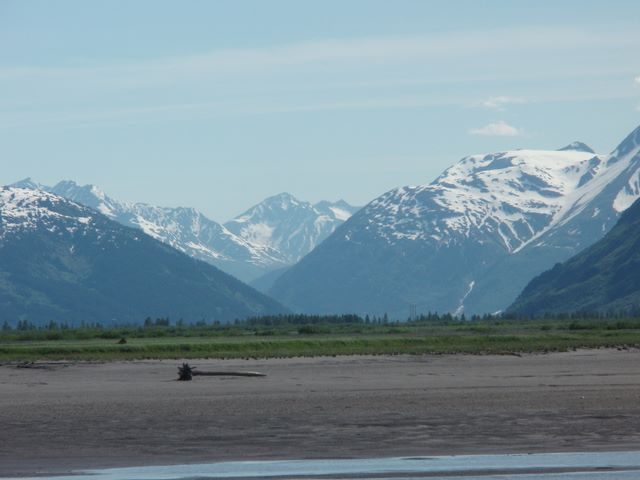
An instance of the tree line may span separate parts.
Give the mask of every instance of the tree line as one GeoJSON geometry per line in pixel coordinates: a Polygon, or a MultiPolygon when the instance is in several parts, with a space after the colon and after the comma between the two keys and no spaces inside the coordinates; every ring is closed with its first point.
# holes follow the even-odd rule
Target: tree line
{"type": "Polygon", "coordinates": [[[393,320],[385,313],[381,315],[364,315],[352,314],[330,315],[288,314],[256,316],[227,323],[201,320],[194,322],[187,322],[182,319],[174,321],[168,317],[146,318],[140,324],[104,325],[98,322],[83,322],[79,324],[51,321],[39,325],[23,318],[12,324],[5,319],[0,330],[5,332],[16,331],[20,332],[37,330],[54,331],[61,331],[73,329],[86,330],[104,330],[120,328],[163,329],[180,330],[193,329],[226,328],[284,327],[288,326],[297,327],[308,325],[393,325],[446,324],[483,322],[522,321],[538,320],[543,321],[577,321],[640,320],[640,309],[632,311],[616,312],[579,312],[541,315],[535,317],[505,313],[464,316],[447,313],[428,312],[410,317],[403,320],[393,320]]]}

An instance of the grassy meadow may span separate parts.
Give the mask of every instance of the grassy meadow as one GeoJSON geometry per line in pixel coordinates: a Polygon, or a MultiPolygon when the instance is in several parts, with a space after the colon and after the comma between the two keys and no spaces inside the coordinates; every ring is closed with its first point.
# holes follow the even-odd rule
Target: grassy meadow
{"type": "Polygon", "coordinates": [[[182,326],[156,325],[111,328],[99,327],[31,329],[27,330],[7,329],[0,332],[0,363],[44,360],[105,361],[144,359],[212,358],[264,358],[347,355],[444,354],[514,354],[534,352],[563,351],[579,348],[619,348],[640,347],[640,319],[572,319],[521,320],[427,321],[370,324],[362,322],[326,323],[317,317],[310,323],[267,325],[254,324],[182,326]]]}

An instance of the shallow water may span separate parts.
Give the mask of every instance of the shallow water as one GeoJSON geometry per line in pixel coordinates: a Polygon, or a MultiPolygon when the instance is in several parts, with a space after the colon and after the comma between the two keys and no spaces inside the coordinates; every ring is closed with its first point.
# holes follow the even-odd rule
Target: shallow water
{"type": "Polygon", "coordinates": [[[457,479],[474,480],[619,480],[640,479],[640,452],[605,452],[601,453],[560,453],[509,455],[469,455],[363,459],[225,462],[218,463],[109,469],[84,471],[70,476],[43,477],[59,480],[171,480],[265,478],[273,479],[280,478],[371,478],[391,480],[428,479],[453,480],[457,479]],[[608,471],[593,471],[596,469],[608,469],[608,471]]]}

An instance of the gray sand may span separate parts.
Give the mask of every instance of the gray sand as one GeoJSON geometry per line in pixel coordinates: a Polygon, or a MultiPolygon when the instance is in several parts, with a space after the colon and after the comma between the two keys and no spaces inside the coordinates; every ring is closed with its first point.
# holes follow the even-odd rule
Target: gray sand
{"type": "Polygon", "coordinates": [[[190,361],[203,370],[256,370],[268,374],[263,378],[221,377],[197,377],[191,382],[175,382],[178,361],[156,361],[61,365],[46,369],[19,369],[7,365],[0,367],[0,476],[20,475],[88,468],[259,459],[379,457],[413,455],[640,449],[640,351],[593,350],[543,355],[507,356],[397,356],[229,361],[212,360],[190,361]]]}

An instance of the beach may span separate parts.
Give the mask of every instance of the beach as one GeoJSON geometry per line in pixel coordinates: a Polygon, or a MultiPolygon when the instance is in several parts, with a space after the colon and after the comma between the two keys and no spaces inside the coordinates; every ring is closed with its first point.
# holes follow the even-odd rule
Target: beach
{"type": "Polygon", "coordinates": [[[36,368],[19,368],[15,365],[0,365],[0,476],[66,473],[81,469],[244,460],[344,458],[577,451],[614,451],[637,450],[640,443],[640,350],[595,349],[563,353],[512,355],[363,356],[248,360],[189,360],[201,371],[259,371],[266,377],[196,377],[190,382],[176,382],[179,360],[97,363],[45,363],[36,368]]]}

